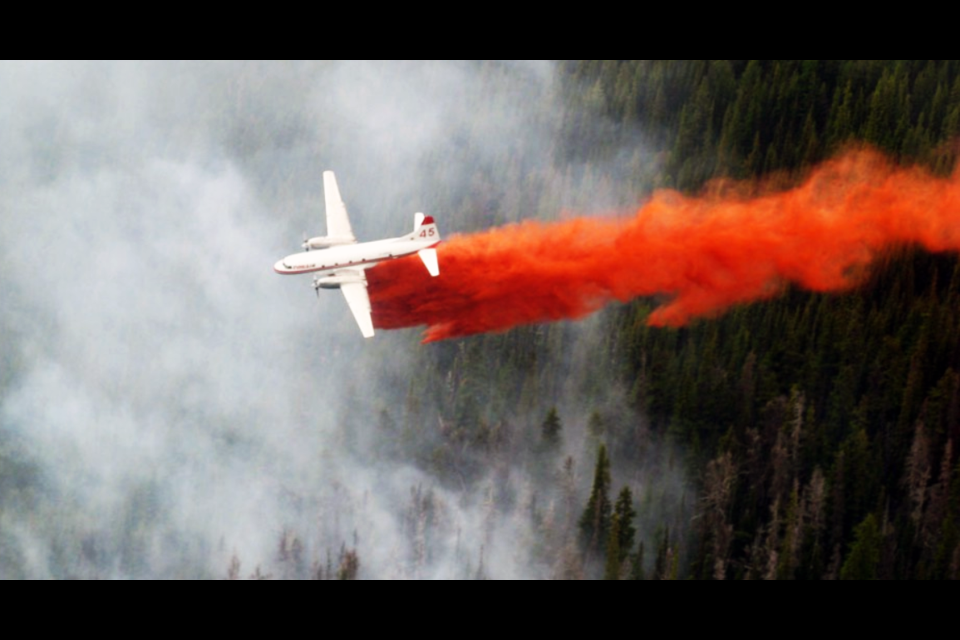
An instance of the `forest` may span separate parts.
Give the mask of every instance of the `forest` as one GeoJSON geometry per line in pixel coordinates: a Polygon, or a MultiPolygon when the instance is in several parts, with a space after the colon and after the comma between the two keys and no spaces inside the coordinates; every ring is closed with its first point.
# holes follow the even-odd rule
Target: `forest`
{"type": "MultiPolygon", "coordinates": [[[[863,286],[842,295],[815,294],[792,289],[777,299],[755,303],[681,329],[650,328],[645,321],[654,305],[641,299],[609,313],[599,369],[616,371],[630,411],[644,418],[642,428],[624,416],[592,412],[587,432],[604,446],[596,455],[591,491],[569,518],[577,523],[559,535],[578,539],[579,560],[570,565],[571,553],[552,560],[585,577],[709,579],[957,579],[960,568],[960,479],[955,444],[960,436],[960,266],[954,254],[933,255],[905,245],[883,256],[863,286]],[[643,463],[644,442],[660,438],[681,448],[695,479],[681,517],[655,523],[651,535],[636,537],[637,518],[649,527],[650,505],[638,505],[627,488],[610,485],[610,465],[626,474],[643,463]]],[[[662,170],[649,185],[695,192],[713,179],[774,177],[785,187],[801,179],[806,169],[853,143],[866,142],[906,165],[918,164],[939,175],[950,175],[956,165],[960,127],[960,64],[955,61],[567,61],[558,66],[567,91],[559,147],[565,162],[598,162],[629,145],[635,131],[655,132],[647,141],[663,158],[662,170]],[[582,127],[583,112],[603,113],[602,126],[582,127]]],[[[565,340],[528,330],[476,340],[481,359],[460,347],[460,365],[524,372],[529,386],[551,384],[565,340]]],[[[470,440],[462,455],[489,445],[488,422],[503,410],[487,410],[485,417],[463,416],[453,437],[470,440]]],[[[475,406],[525,406],[514,389],[466,390],[475,406]]],[[[528,451],[553,448],[561,430],[555,412],[544,417],[541,443],[528,443],[528,451]]],[[[430,365],[447,371],[444,360],[430,359],[430,365]]],[[[582,389],[581,403],[598,397],[582,389]]]]}
{"type": "MultiPolygon", "coordinates": [[[[960,273],[955,255],[930,255],[904,246],[884,258],[867,283],[851,295],[829,296],[792,292],[778,300],[758,304],[674,334],[642,328],[643,305],[624,311],[620,333],[627,384],[633,381],[633,403],[651,420],[651,427],[689,445],[701,468],[697,522],[689,531],[689,578],[955,579],[960,565],[960,543],[956,526],[960,501],[955,443],[960,435],[957,308],[960,273]]],[[[748,177],[776,171],[795,175],[854,140],[879,147],[902,163],[918,163],[947,176],[956,166],[960,87],[956,61],[717,61],[679,69],[655,64],[619,65],[616,81],[604,64],[591,65],[615,118],[649,117],[674,130],[667,163],[669,179],[682,190],[719,176],[748,177]],[[627,74],[650,92],[629,99],[618,94],[627,74]],[[664,122],[663,94],[683,96],[666,109],[679,114],[674,122],[664,122]],[[668,89],[659,79],[676,71],[677,84],[668,89]]]]}
{"type": "MultiPolygon", "coordinates": [[[[48,335],[71,337],[70,320],[34,301],[29,286],[4,275],[0,356],[0,578],[167,578],[774,580],[960,579],[960,260],[905,244],[878,256],[858,287],[839,293],[815,293],[790,285],[778,294],[674,327],[651,326],[648,319],[663,300],[643,298],[610,305],[594,315],[421,345],[419,332],[399,332],[364,352],[344,346],[307,369],[296,385],[336,389],[337,410],[314,407],[300,395],[275,412],[265,380],[269,359],[239,314],[217,321],[244,337],[222,348],[248,359],[216,386],[161,357],[147,373],[132,365],[111,376],[109,402],[131,402],[122,420],[152,415],[151,425],[172,442],[188,430],[201,430],[208,472],[124,472],[118,485],[82,470],[61,484],[53,468],[66,456],[49,457],[30,431],[42,422],[17,397],[29,383],[48,335]],[[228,484],[239,468],[271,480],[222,509],[251,515],[235,522],[226,513],[178,519],[195,479],[228,484]],[[322,435],[261,452],[259,434],[283,419],[290,425],[284,436],[323,431],[322,435]],[[286,462],[263,463],[279,451],[286,462]]],[[[417,148],[413,181],[446,229],[467,233],[529,219],[554,221],[567,215],[633,211],[660,189],[696,195],[723,180],[786,189],[800,183],[812,168],[849,148],[874,148],[897,164],[956,181],[960,147],[960,61],[800,60],[576,60],[531,67],[500,61],[469,61],[453,66],[468,81],[444,144],[417,148]],[[496,114],[523,131],[490,145],[490,125],[477,114],[496,114]]],[[[283,155],[341,158],[360,153],[333,116],[308,117],[264,99],[273,88],[332,81],[339,67],[330,61],[271,80],[272,68],[206,71],[199,90],[217,95],[196,126],[248,177],[258,198],[299,204],[303,198],[277,168],[283,155]]],[[[399,63],[388,70],[440,87],[450,68],[399,63]]],[[[163,158],[178,157],[195,132],[177,128],[154,147],[163,158]]],[[[49,188],[69,156],[22,183],[49,188]]],[[[220,335],[211,325],[183,351],[210,349],[220,335]]],[[[302,346],[277,343],[277,352],[298,363],[315,343],[302,346]]],[[[84,352],[76,362],[100,367],[96,354],[84,352]]],[[[361,176],[366,157],[343,162],[361,176]]],[[[24,185],[0,181],[0,196],[24,185]]],[[[363,191],[346,177],[343,193],[363,191]]],[[[296,237],[300,220],[281,223],[296,237]]],[[[168,333],[186,321],[169,319],[168,333]]]]}

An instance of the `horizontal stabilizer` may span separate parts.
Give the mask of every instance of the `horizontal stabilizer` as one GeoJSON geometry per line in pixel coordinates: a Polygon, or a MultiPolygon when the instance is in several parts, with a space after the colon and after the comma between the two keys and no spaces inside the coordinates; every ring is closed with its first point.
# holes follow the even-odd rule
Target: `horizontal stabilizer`
{"type": "Polygon", "coordinates": [[[418,252],[418,254],[426,267],[431,276],[436,277],[439,275],[439,267],[437,253],[436,249],[425,249],[418,252]]]}

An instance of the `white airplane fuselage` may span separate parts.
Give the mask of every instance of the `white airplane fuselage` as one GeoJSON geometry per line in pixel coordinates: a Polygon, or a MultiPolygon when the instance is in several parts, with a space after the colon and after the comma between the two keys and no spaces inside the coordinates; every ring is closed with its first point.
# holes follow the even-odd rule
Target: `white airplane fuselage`
{"type": "Polygon", "coordinates": [[[295,275],[309,273],[315,273],[321,280],[327,271],[332,279],[338,271],[369,268],[380,262],[416,254],[422,250],[436,247],[440,242],[431,238],[415,239],[403,238],[393,239],[339,246],[293,254],[276,263],[274,267],[275,272],[284,275],[295,275]]]}

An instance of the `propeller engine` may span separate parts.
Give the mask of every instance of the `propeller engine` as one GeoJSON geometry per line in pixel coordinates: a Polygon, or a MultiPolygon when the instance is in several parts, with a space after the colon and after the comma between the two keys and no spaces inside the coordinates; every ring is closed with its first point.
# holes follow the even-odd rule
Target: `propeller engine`
{"type": "Polygon", "coordinates": [[[354,272],[342,271],[335,274],[322,277],[315,277],[313,281],[313,286],[318,295],[320,289],[339,289],[343,284],[356,283],[364,283],[365,279],[362,273],[354,272]]]}
{"type": "Polygon", "coordinates": [[[356,243],[356,239],[351,236],[327,236],[308,238],[304,233],[304,241],[301,246],[306,251],[328,248],[334,246],[347,245],[356,243]]]}

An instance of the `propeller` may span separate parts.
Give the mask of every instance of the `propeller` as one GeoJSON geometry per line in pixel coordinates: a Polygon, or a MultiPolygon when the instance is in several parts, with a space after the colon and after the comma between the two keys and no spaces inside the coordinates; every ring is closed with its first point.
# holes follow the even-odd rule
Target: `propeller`
{"type": "Polygon", "coordinates": [[[302,244],[302,248],[306,250],[304,251],[310,252],[311,248],[309,241],[309,237],[307,233],[305,231],[303,235],[304,236],[304,240],[302,244]]]}

